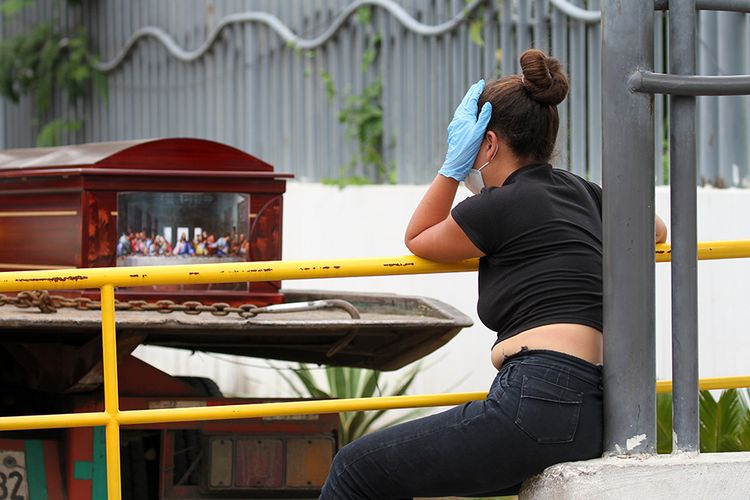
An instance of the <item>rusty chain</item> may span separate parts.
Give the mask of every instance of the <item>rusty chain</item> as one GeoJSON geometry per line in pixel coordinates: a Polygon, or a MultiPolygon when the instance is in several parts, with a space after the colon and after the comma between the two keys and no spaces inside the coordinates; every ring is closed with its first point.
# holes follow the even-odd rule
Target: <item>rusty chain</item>
{"type": "MultiPolygon", "coordinates": [[[[141,300],[122,301],[115,299],[115,309],[122,311],[154,311],[165,314],[180,312],[191,315],[196,315],[207,312],[220,317],[235,313],[244,319],[256,316],[260,308],[253,304],[243,304],[237,307],[224,303],[203,304],[197,301],[187,301],[179,304],[169,300],[160,300],[153,303],[141,300]]],[[[58,295],[50,295],[46,290],[40,291],[26,291],[20,292],[14,297],[0,293],[0,307],[6,305],[13,305],[18,308],[25,308],[38,307],[42,313],[55,313],[60,308],[72,308],[80,310],[100,310],[101,302],[84,297],[69,298],[58,295]]]]}

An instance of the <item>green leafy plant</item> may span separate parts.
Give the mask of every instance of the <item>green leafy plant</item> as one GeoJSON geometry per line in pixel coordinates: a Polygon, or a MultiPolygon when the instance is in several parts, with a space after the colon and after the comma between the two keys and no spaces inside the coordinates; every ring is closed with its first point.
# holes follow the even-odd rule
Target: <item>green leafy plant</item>
{"type": "MultiPolygon", "coordinates": [[[[382,98],[383,82],[381,78],[375,78],[368,83],[359,94],[348,93],[344,98],[338,117],[340,123],[344,124],[346,137],[357,142],[357,153],[350,163],[341,167],[339,177],[334,179],[324,179],[322,183],[342,186],[368,184],[374,179],[378,182],[396,183],[396,172],[395,165],[386,162],[384,155],[386,144],[383,125],[384,115],[382,98]],[[365,168],[365,175],[353,175],[352,171],[358,163],[365,168]]],[[[367,47],[362,54],[361,67],[362,73],[367,73],[375,64],[379,55],[382,38],[381,34],[372,30],[372,8],[362,7],[356,11],[357,21],[367,32],[366,39],[367,47]]],[[[329,73],[322,71],[321,76],[329,103],[333,102],[336,92],[335,85],[329,73]]],[[[393,146],[392,140],[388,148],[393,146]]]]}
{"type": "Polygon", "coordinates": [[[359,24],[364,25],[370,24],[372,20],[372,8],[368,6],[364,6],[357,9],[356,14],[359,24]]]}
{"type": "Polygon", "coordinates": [[[61,134],[68,132],[75,132],[81,129],[82,125],[82,120],[66,120],[58,118],[51,121],[45,124],[37,136],[36,143],[36,147],[51,147],[60,144],[61,140],[61,134]]]}
{"type": "Polygon", "coordinates": [[[482,32],[484,27],[484,22],[482,18],[473,20],[470,24],[470,38],[473,43],[483,48],[485,44],[482,36],[482,32]]]}
{"type": "Polygon", "coordinates": [[[321,71],[321,78],[323,82],[325,88],[326,94],[329,104],[333,103],[336,94],[336,90],[335,85],[331,76],[329,72],[325,71],[321,71]]]}
{"type": "MultiPolygon", "coordinates": [[[[710,452],[750,451],[750,406],[748,402],[750,392],[746,388],[744,398],[741,392],[735,389],[730,389],[722,392],[718,400],[715,400],[710,391],[701,391],[699,396],[700,410],[700,452],[710,452]]],[[[673,447],[672,438],[672,394],[657,394],[657,453],[670,453],[673,447]]]]}
{"type": "Polygon", "coordinates": [[[382,106],[382,80],[378,77],[365,87],[361,94],[353,94],[346,97],[338,117],[340,122],[345,124],[347,137],[356,140],[358,145],[358,155],[352,163],[359,161],[364,165],[372,170],[379,180],[386,180],[389,176],[389,170],[384,158],[384,145],[383,124],[384,112],[382,106]]]}
{"type": "Polygon", "coordinates": [[[375,61],[378,55],[381,38],[379,33],[375,33],[370,39],[370,42],[367,49],[363,53],[361,65],[361,71],[365,74],[375,61]]]}
{"type": "MultiPolygon", "coordinates": [[[[482,34],[484,29],[484,7],[480,7],[472,17],[469,24],[469,30],[470,40],[476,45],[483,48],[485,44],[482,34]]],[[[464,3],[468,6],[472,0],[464,0],[464,3]]]]}
{"type": "Polygon", "coordinates": [[[35,0],[5,0],[0,3],[0,12],[7,16],[11,16],[19,12],[24,9],[24,8],[33,4],[35,0]]]}
{"type": "MultiPolygon", "coordinates": [[[[34,102],[37,122],[44,123],[37,138],[37,145],[55,145],[61,131],[79,129],[83,124],[79,121],[66,121],[48,115],[52,107],[57,91],[63,91],[70,106],[91,95],[94,86],[104,98],[107,92],[106,79],[96,67],[98,58],[90,52],[88,35],[82,27],[69,33],[56,28],[53,22],[34,25],[29,31],[7,38],[0,43],[0,94],[16,103],[25,95],[30,95],[34,102]]],[[[0,3],[0,9],[7,15],[12,16],[28,5],[33,4],[33,0],[13,0],[0,3]]],[[[80,2],[68,0],[71,5],[80,2]]]]}
{"type": "Polygon", "coordinates": [[[672,423],[672,397],[671,393],[658,393],[656,401],[657,409],[656,407],[657,415],[656,425],[657,437],[657,453],[662,454],[671,453],[673,446],[672,423]]]}
{"type": "MultiPolygon", "coordinates": [[[[299,397],[311,397],[319,399],[342,398],[366,398],[375,396],[379,389],[381,372],[374,370],[343,367],[325,367],[325,384],[319,384],[308,365],[302,363],[288,375],[279,369],[280,375],[299,397]]],[[[346,412],[340,414],[341,427],[340,442],[342,446],[365,434],[376,430],[386,414],[387,410],[364,412],[346,412]]],[[[413,382],[421,366],[418,362],[397,382],[392,390],[388,384],[382,384],[382,396],[393,396],[404,395],[413,382]]],[[[418,409],[407,412],[399,417],[388,422],[391,425],[413,418],[423,412],[418,409]]]]}

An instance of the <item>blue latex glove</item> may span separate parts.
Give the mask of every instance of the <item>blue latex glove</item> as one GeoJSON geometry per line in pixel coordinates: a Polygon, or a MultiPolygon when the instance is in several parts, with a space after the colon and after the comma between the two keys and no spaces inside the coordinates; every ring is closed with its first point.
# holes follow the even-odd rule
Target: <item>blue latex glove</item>
{"type": "Polygon", "coordinates": [[[484,80],[480,80],[469,88],[462,101],[455,111],[454,116],[448,127],[448,149],[444,163],[438,173],[444,176],[452,178],[458,181],[463,181],[472,167],[484,136],[492,113],[491,103],[485,102],[477,118],[477,105],[478,99],[485,86],[484,80]]]}

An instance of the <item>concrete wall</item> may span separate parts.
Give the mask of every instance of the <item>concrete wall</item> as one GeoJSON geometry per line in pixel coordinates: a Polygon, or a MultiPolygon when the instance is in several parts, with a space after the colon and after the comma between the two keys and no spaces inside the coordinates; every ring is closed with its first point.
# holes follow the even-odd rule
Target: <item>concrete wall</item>
{"type": "MultiPolygon", "coordinates": [[[[285,197],[283,239],[284,260],[404,255],[408,253],[403,243],[403,232],[411,214],[427,186],[356,186],[343,189],[318,184],[290,183],[285,197]]],[[[495,335],[480,323],[476,315],[476,277],[473,272],[440,275],[330,279],[285,282],[283,287],[361,291],[382,291],[430,296],[452,304],[474,319],[475,325],[461,333],[446,346],[426,359],[424,371],[417,379],[412,392],[474,391],[487,389],[495,372],[488,357],[495,335]]],[[[704,261],[699,266],[701,377],[749,375],[750,335],[749,329],[750,261],[746,260],[704,261]]],[[[166,349],[141,347],[136,351],[138,356],[171,373],[202,375],[214,378],[225,392],[264,396],[289,394],[287,386],[264,360],[174,352],[166,349]]],[[[750,218],[743,215],[750,212],[750,190],[733,190],[699,189],[699,219],[698,234],[700,240],[750,239],[750,218]]],[[[657,374],[660,379],[670,378],[670,276],[668,264],[658,264],[657,269],[657,374]]],[[[657,188],[657,210],[669,227],[669,200],[667,188],[657,188]]],[[[460,187],[458,201],[470,193],[460,187]]]]}
{"type": "Polygon", "coordinates": [[[684,453],[673,455],[663,455],[647,457],[615,457],[576,462],[563,463],[551,466],[542,473],[526,482],[519,495],[519,500],[576,500],[580,499],[619,500],[645,499],[652,500],[715,500],[748,500],[750,490],[745,479],[750,473],[750,453],[703,453],[698,456],[684,453]]]}

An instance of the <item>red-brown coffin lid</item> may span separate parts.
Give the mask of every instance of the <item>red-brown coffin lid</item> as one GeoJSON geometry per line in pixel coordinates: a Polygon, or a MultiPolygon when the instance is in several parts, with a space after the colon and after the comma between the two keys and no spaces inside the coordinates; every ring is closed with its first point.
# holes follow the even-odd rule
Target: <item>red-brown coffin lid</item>
{"type": "Polygon", "coordinates": [[[210,140],[191,138],[166,138],[94,143],[45,148],[12,149],[0,151],[0,177],[10,177],[78,173],[95,174],[116,171],[119,175],[141,171],[171,171],[256,172],[262,177],[293,177],[287,173],[275,173],[271,165],[236,148],[210,140]]]}

